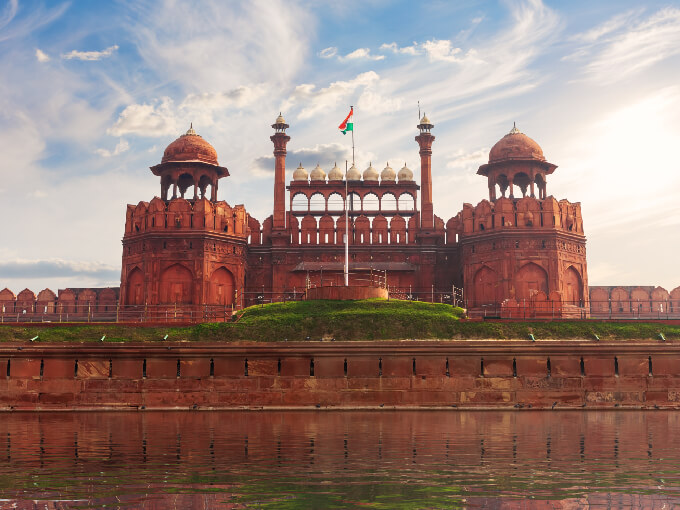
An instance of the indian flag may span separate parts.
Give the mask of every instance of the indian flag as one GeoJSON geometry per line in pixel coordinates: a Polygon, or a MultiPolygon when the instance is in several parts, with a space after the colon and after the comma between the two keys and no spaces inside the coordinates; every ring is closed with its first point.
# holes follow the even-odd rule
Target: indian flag
{"type": "Polygon", "coordinates": [[[350,110],[349,114],[347,116],[344,120],[338,127],[344,135],[348,131],[353,131],[353,107],[351,107],[350,110]]]}

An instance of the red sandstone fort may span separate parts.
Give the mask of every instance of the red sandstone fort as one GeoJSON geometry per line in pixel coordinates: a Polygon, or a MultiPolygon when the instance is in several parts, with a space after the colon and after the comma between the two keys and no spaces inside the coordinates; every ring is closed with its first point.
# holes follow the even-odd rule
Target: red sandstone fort
{"type": "Polygon", "coordinates": [[[218,163],[217,151],[191,128],[166,148],[160,163],[150,169],[160,180],[160,196],[127,206],[120,288],[43,290],[36,295],[27,288],[16,295],[8,289],[0,291],[0,304],[3,320],[61,316],[97,318],[116,317],[128,310],[168,310],[195,310],[210,311],[239,309],[259,302],[298,299],[311,287],[341,287],[344,283],[345,202],[348,210],[350,285],[358,287],[382,286],[395,298],[452,302],[466,307],[470,314],[510,317],[655,317],[680,316],[680,287],[669,292],[660,287],[588,287],[585,236],[580,204],[558,199],[547,193],[547,179],[558,167],[547,161],[539,144],[514,127],[491,148],[488,161],[476,173],[488,180],[489,197],[475,206],[465,203],[457,215],[445,221],[433,213],[432,186],[433,125],[425,115],[417,126],[420,161],[420,184],[406,165],[397,171],[388,165],[381,172],[370,165],[361,173],[354,164],[345,172],[336,165],[326,173],[318,164],[310,173],[300,165],[287,185],[285,177],[289,125],[280,115],[272,126],[275,162],[273,214],[260,223],[241,206],[217,200],[219,180],[229,176],[229,170],[218,163]]]}

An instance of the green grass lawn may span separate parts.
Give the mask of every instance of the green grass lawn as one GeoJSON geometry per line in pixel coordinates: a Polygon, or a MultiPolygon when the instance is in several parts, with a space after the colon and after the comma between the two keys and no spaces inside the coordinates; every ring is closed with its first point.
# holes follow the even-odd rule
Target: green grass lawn
{"type": "Polygon", "coordinates": [[[0,341],[26,341],[38,335],[38,342],[72,342],[97,341],[105,334],[107,342],[146,342],[161,341],[167,333],[169,341],[291,341],[331,339],[342,340],[435,339],[526,339],[531,332],[538,339],[594,339],[595,333],[603,340],[658,339],[661,331],[668,340],[680,339],[680,326],[638,322],[622,323],[593,321],[517,322],[472,322],[459,320],[464,310],[449,305],[395,300],[370,299],[355,301],[304,301],[259,305],[244,309],[236,323],[208,323],[185,327],[140,327],[111,324],[42,327],[38,326],[0,326],[0,341]]]}

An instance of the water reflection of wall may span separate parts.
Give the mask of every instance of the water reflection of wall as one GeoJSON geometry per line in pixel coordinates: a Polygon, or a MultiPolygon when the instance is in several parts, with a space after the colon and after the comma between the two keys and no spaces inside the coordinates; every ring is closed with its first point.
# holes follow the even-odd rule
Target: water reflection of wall
{"type": "Polygon", "coordinates": [[[0,423],[0,491],[13,497],[44,495],[35,499],[84,496],[99,506],[123,493],[134,499],[142,495],[158,497],[143,508],[180,508],[182,504],[208,504],[218,508],[226,495],[240,497],[254,491],[265,501],[290,496],[301,489],[350,493],[355,503],[371,500],[381,493],[373,485],[388,484],[406,500],[434,497],[442,486],[454,491],[448,497],[466,498],[469,504],[496,507],[497,503],[524,501],[524,508],[562,508],[602,503],[643,505],[680,500],[680,482],[675,468],[680,460],[679,415],[669,412],[642,413],[588,412],[407,412],[379,411],[330,413],[298,412],[123,413],[8,414],[0,423]],[[196,492],[200,495],[180,495],[184,492],[196,492]]]}

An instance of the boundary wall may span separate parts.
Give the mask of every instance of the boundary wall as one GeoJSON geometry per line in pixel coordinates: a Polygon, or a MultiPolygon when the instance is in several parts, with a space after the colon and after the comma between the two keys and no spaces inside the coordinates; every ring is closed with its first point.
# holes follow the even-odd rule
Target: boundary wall
{"type": "Polygon", "coordinates": [[[611,408],[680,408],[680,344],[649,341],[639,342],[553,341],[495,341],[304,342],[228,344],[189,343],[127,344],[2,344],[0,353],[0,410],[232,409],[289,408],[293,409],[422,408],[499,408],[518,409],[611,408]]]}

